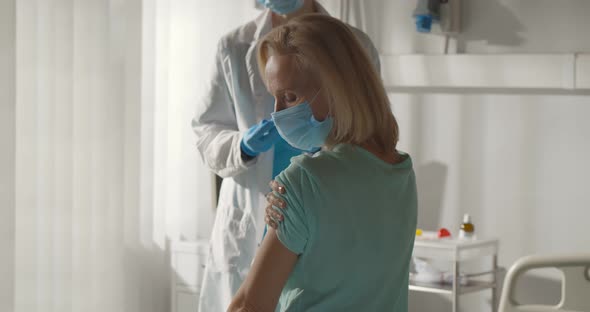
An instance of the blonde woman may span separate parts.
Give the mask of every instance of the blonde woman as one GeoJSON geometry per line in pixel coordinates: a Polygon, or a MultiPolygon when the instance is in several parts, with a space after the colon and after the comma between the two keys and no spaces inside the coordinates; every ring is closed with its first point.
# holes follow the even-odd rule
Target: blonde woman
{"type": "Polygon", "coordinates": [[[417,199],[415,177],[409,155],[397,151],[398,128],[381,81],[365,52],[347,25],[331,17],[313,14],[296,18],[267,34],[259,44],[258,57],[259,69],[269,92],[275,97],[275,110],[272,117],[279,134],[294,147],[302,149],[323,146],[322,151],[313,156],[299,156],[291,159],[291,165],[275,179],[287,189],[286,194],[275,194],[288,204],[276,229],[271,228],[262,243],[247,277],[231,303],[229,311],[407,311],[409,264],[415,233],[417,210],[417,199]]]}

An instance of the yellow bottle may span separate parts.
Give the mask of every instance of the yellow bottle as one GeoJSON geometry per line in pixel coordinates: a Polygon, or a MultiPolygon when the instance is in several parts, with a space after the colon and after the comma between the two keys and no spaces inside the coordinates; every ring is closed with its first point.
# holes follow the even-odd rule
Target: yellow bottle
{"type": "Polygon", "coordinates": [[[465,214],[463,218],[463,223],[460,228],[459,237],[461,239],[474,239],[475,235],[474,229],[474,225],[471,223],[471,219],[469,214],[465,214]]]}

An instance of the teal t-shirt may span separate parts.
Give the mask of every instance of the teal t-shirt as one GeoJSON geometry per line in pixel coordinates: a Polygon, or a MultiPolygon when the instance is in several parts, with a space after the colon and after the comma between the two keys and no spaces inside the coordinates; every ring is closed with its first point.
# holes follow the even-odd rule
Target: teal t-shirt
{"type": "Polygon", "coordinates": [[[290,250],[299,255],[299,259],[282,292],[276,311],[381,311],[407,311],[408,282],[410,261],[415,235],[417,216],[417,195],[415,177],[410,156],[402,153],[404,160],[396,165],[389,164],[360,147],[341,143],[330,151],[322,151],[313,156],[302,155],[293,158],[290,166],[277,177],[277,181],[285,185],[288,193],[281,197],[287,201],[287,210],[281,210],[285,217],[277,230],[278,239],[290,250]]]}

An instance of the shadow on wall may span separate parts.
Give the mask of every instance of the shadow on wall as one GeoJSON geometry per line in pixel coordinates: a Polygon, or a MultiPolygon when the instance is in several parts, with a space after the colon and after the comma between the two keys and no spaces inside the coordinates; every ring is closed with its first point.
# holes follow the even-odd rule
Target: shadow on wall
{"type": "MultiPolygon", "coordinates": [[[[520,304],[554,305],[556,305],[561,301],[562,281],[558,279],[540,276],[534,274],[526,273],[519,277],[516,284],[515,297],[514,299],[520,304]]],[[[498,297],[498,304],[501,296],[506,275],[507,275],[507,270],[501,267],[498,277],[499,286],[498,297]]],[[[489,306],[491,300],[486,300],[486,302],[489,306]]],[[[552,273],[559,273],[554,269],[550,269],[556,271],[552,273]]],[[[543,269],[537,271],[548,271],[543,269]]],[[[553,277],[555,274],[551,274],[553,277]]]]}
{"type": "Polygon", "coordinates": [[[523,32],[525,29],[516,16],[499,0],[463,0],[461,4],[462,8],[461,33],[457,36],[459,44],[459,51],[464,51],[466,43],[470,41],[485,41],[490,45],[517,46],[523,43],[524,39],[519,33],[523,32]]]}
{"type": "Polygon", "coordinates": [[[125,269],[124,274],[126,275],[124,288],[126,292],[119,295],[128,297],[125,301],[125,311],[168,311],[170,306],[170,269],[171,265],[169,256],[171,243],[170,239],[166,236],[164,250],[155,241],[148,244],[138,244],[141,246],[125,247],[124,265],[125,269]]]}
{"type": "Polygon", "coordinates": [[[516,286],[515,299],[518,303],[523,304],[557,305],[561,301],[562,281],[530,274],[525,274],[517,281],[516,286]]]}
{"type": "Polygon", "coordinates": [[[447,174],[447,166],[439,162],[432,162],[416,167],[416,175],[418,194],[418,228],[429,230],[435,230],[439,228],[441,209],[447,174]]]}
{"type": "MultiPolygon", "coordinates": [[[[411,291],[410,290],[408,298],[408,312],[415,312],[438,311],[442,312],[445,311],[451,311],[452,308],[451,305],[450,297],[445,295],[428,293],[411,291]]],[[[463,310],[468,311],[468,308],[463,310]]]]}

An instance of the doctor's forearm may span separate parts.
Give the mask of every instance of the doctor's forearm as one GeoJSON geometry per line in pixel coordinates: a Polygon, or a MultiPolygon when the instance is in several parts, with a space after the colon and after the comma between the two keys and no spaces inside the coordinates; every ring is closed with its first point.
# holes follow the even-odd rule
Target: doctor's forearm
{"type": "Polygon", "coordinates": [[[223,178],[233,177],[244,172],[256,162],[256,158],[249,160],[243,159],[241,153],[240,145],[242,134],[238,131],[231,129],[221,129],[212,125],[200,125],[194,128],[197,138],[197,149],[203,161],[211,171],[223,178]]]}

